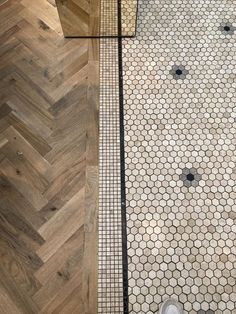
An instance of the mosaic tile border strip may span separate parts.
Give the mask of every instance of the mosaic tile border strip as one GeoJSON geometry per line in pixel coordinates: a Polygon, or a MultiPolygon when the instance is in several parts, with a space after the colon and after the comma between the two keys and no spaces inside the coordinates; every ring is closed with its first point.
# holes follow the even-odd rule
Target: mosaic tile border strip
{"type": "Polygon", "coordinates": [[[138,0],[101,0],[100,11],[101,9],[100,33],[98,37],[105,38],[116,38],[131,37],[135,36],[136,32],[137,21],[138,7],[138,0]]]}
{"type": "Polygon", "coordinates": [[[103,36],[108,37],[106,36],[112,37],[116,37],[118,34],[118,1],[121,1],[119,0],[109,0],[109,2],[106,0],[101,0],[101,14],[100,29],[101,37],[103,36]]]}
{"type": "MultiPolygon", "coordinates": [[[[65,29],[65,36],[69,38],[121,38],[134,37],[136,33],[137,20],[138,8],[138,0],[101,0],[96,3],[88,3],[88,9],[92,12],[88,12],[86,24],[86,30],[82,32],[77,33],[78,30],[73,29],[69,31],[65,29]]],[[[78,6],[77,14],[73,16],[77,21],[75,22],[79,23],[82,21],[81,14],[84,10],[78,6]]]]}
{"type": "Polygon", "coordinates": [[[122,227],[122,209],[125,205],[120,201],[123,193],[121,189],[121,179],[120,122],[120,95],[118,39],[101,39],[100,44],[100,136],[99,153],[100,157],[99,166],[99,222],[98,226],[99,232],[99,255],[98,278],[98,313],[116,314],[124,313],[125,303],[127,309],[127,303],[123,302],[124,293],[123,282],[123,271],[124,263],[123,246],[126,242],[123,232],[127,226],[122,227]]]}

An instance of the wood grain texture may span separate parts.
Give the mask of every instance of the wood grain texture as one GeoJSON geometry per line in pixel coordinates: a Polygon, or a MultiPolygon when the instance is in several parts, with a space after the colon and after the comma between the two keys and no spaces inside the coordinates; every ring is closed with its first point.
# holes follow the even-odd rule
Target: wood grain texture
{"type": "Polygon", "coordinates": [[[56,0],[58,10],[63,31],[65,37],[77,37],[75,36],[83,37],[100,36],[100,0],[89,0],[91,1],[85,0],[56,0]]]}
{"type": "MultiPolygon", "coordinates": [[[[56,7],[55,0],[9,0],[0,2],[0,262],[0,312],[9,314],[62,313],[91,314],[97,313],[97,245],[98,169],[98,122],[99,100],[99,44],[97,39],[64,39],[56,7]]],[[[95,27],[97,14],[94,10],[94,20],[87,21],[87,13],[89,1],[67,1],[70,10],[79,7],[85,12],[81,26],[84,30],[95,27]]]]}

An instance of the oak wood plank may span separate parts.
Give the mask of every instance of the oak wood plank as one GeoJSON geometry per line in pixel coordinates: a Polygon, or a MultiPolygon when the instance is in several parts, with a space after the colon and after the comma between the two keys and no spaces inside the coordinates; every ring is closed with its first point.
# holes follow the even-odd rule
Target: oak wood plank
{"type": "Polygon", "coordinates": [[[73,234],[77,230],[84,224],[84,213],[83,209],[84,203],[84,194],[85,190],[83,188],[68,201],[62,209],[58,212],[47,222],[38,230],[39,234],[46,240],[45,244],[41,246],[37,252],[41,259],[45,262],[56,252],[58,248],[66,242],[73,234]]]}
{"type": "Polygon", "coordinates": [[[47,200],[43,197],[39,191],[31,185],[29,183],[21,172],[16,168],[6,159],[4,159],[0,164],[0,172],[2,172],[8,179],[11,184],[29,201],[37,211],[47,204],[47,200]]]}

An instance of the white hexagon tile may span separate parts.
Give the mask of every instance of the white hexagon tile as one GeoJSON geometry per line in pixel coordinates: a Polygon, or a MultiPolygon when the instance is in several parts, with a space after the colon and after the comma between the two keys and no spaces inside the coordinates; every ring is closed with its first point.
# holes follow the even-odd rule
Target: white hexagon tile
{"type": "Polygon", "coordinates": [[[125,151],[127,212],[129,313],[146,314],[157,313],[162,302],[170,296],[183,304],[185,312],[190,314],[201,313],[231,314],[236,312],[236,168],[235,164],[236,92],[235,70],[236,60],[236,2],[224,0],[140,0],[139,7],[137,38],[123,40],[124,119],[125,123],[125,151]]]}

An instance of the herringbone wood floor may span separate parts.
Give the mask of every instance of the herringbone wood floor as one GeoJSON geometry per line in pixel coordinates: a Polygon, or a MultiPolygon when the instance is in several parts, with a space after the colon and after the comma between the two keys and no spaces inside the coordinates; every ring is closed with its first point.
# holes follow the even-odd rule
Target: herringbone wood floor
{"type": "Polygon", "coordinates": [[[97,233],[98,147],[98,54],[98,41],[85,39],[64,39],[62,33],[54,0],[0,0],[0,313],[12,314],[23,313],[76,313],[91,314],[96,313],[97,253],[97,233]]]}

